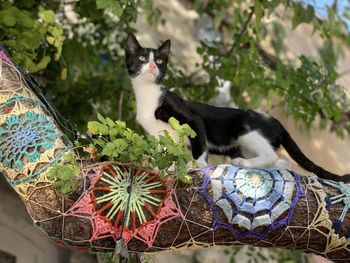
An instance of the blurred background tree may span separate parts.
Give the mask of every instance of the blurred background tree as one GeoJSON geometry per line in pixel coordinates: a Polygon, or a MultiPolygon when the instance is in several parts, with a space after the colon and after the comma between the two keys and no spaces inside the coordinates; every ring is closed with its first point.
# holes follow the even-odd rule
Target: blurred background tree
{"type": "MultiPolygon", "coordinates": [[[[190,99],[207,102],[217,93],[217,88],[223,80],[230,81],[232,96],[236,105],[245,108],[256,108],[260,106],[263,99],[267,100],[270,107],[283,106],[288,114],[309,126],[318,115],[323,120],[322,124],[331,123],[331,129],[343,137],[350,129],[350,109],[345,90],[335,82],[339,76],[335,69],[338,60],[342,55],[342,47],[350,44],[349,30],[350,6],[339,8],[336,0],[332,5],[324,7],[323,18],[317,11],[317,6],[306,2],[274,0],[267,1],[259,0],[242,2],[237,0],[209,1],[184,1],[189,8],[212,19],[212,32],[218,33],[213,37],[203,38],[197,50],[202,59],[197,71],[189,73],[170,64],[166,85],[190,99]],[[284,56],[288,51],[284,44],[285,32],[279,21],[289,21],[294,29],[302,23],[308,23],[324,39],[323,46],[317,50],[319,57],[318,61],[302,55],[295,61],[284,56]],[[266,51],[260,44],[268,39],[271,43],[272,51],[266,51]],[[271,23],[267,22],[272,17],[280,18],[271,23]]],[[[128,32],[138,32],[133,25],[140,11],[146,14],[150,26],[167,22],[160,9],[154,6],[151,0],[132,1],[122,0],[48,1],[20,0],[18,1],[0,0],[0,42],[8,49],[14,60],[30,72],[41,85],[47,98],[58,108],[60,112],[80,129],[84,131],[87,121],[99,112],[114,119],[125,119],[129,126],[139,129],[134,122],[135,106],[129,80],[124,67],[123,43],[128,32]]]]}
{"type": "MultiPolygon", "coordinates": [[[[337,62],[344,57],[344,48],[350,46],[349,26],[350,22],[350,9],[348,4],[335,0],[326,5],[321,1],[309,1],[253,0],[249,1],[231,0],[214,1],[210,0],[182,0],[181,3],[201,16],[205,16],[210,23],[202,28],[206,33],[201,37],[197,52],[201,59],[194,71],[177,65],[177,53],[172,53],[165,85],[185,98],[205,102],[211,101],[218,93],[218,88],[228,83],[231,87],[229,91],[236,105],[243,108],[259,108],[263,102],[267,111],[279,106],[284,108],[286,114],[310,127],[316,118],[320,119],[321,128],[329,129],[342,137],[347,136],[350,131],[350,112],[349,91],[338,83],[336,79],[349,72],[336,72],[337,62]],[[289,50],[285,44],[286,33],[281,22],[290,24],[293,30],[303,23],[309,24],[323,40],[314,59],[303,54],[296,59],[287,56],[289,50]],[[263,42],[269,42],[271,47],[268,51],[264,46],[263,42]]],[[[124,119],[131,128],[141,131],[140,126],[135,123],[135,103],[129,80],[124,67],[124,57],[123,44],[128,32],[136,32],[142,36],[135,24],[141,12],[145,15],[150,28],[167,22],[160,9],[150,0],[86,0],[82,1],[70,0],[63,1],[25,0],[0,0],[0,43],[5,47],[16,62],[31,73],[34,79],[42,86],[45,97],[58,109],[60,113],[80,130],[85,132],[87,121],[95,118],[97,112],[114,119],[124,119]]],[[[300,262],[303,257],[298,254],[293,256],[300,262]]]]}

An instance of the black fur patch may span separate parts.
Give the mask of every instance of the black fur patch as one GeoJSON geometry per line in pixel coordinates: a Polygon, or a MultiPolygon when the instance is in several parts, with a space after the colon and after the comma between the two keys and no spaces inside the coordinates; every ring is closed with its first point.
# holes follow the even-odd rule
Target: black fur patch
{"type": "MultiPolygon", "coordinates": [[[[303,168],[323,178],[338,181],[350,182],[350,175],[340,177],[316,165],[307,157],[303,153],[287,131],[278,120],[270,116],[251,110],[221,107],[216,107],[205,104],[186,101],[175,94],[163,88],[162,95],[155,113],[155,118],[167,123],[170,117],[175,117],[181,124],[188,123],[198,136],[190,139],[193,158],[197,159],[203,154],[207,152],[235,157],[240,157],[242,150],[234,143],[239,137],[255,130],[264,137],[275,150],[282,145],[293,159],[303,168]]],[[[126,57],[126,63],[129,75],[133,78],[138,75],[143,64],[148,62],[149,53],[153,50],[155,62],[157,58],[163,59],[163,63],[157,65],[161,73],[154,81],[158,84],[162,82],[166,72],[169,52],[170,52],[170,41],[166,41],[157,49],[145,48],[141,47],[133,35],[129,35],[125,45],[126,57]],[[145,56],[146,61],[140,61],[139,56],[145,56]]]]}
{"type": "Polygon", "coordinates": [[[157,61],[157,59],[161,59],[163,61],[160,64],[156,63],[160,73],[156,79],[156,83],[158,84],[162,82],[166,73],[168,60],[168,56],[170,51],[170,41],[168,40],[163,43],[158,49],[146,48],[141,47],[133,34],[129,34],[125,44],[126,58],[126,64],[129,75],[133,78],[139,75],[141,69],[144,64],[148,63],[148,60],[150,52],[153,52],[154,56],[154,61],[157,61]],[[142,56],[146,59],[144,61],[139,60],[140,56],[142,56]]]}

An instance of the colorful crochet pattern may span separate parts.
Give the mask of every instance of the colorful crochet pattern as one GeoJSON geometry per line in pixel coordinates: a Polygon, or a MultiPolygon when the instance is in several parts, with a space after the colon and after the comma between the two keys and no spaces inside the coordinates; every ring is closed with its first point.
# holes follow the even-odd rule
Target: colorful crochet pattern
{"type": "Polygon", "coordinates": [[[228,165],[221,165],[215,168],[209,167],[205,169],[205,177],[202,185],[198,190],[210,205],[213,213],[213,229],[223,228],[229,230],[237,241],[246,236],[253,236],[262,238],[272,229],[283,225],[287,226],[293,213],[295,207],[300,197],[304,195],[300,182],[300,176],[294,175],[287,171],[252,169],[240,168],[228,165]],[[222,210],[227,218],[226,222],[219,217],[218,209],[222,210]],[[261,226],[269,226],[261,231],[251,231],[261,226]],[[296,187],[296,194],[292,201],[293,188],[296,187]],[[212,195],[208,193],[211,189],[212,195]],[[284,215],[287,210],[289,212],[284,215]]]}
{"type": "Polygon", "coordinates": [[[92,197],[96,212],[103,220],[110,222],[110,227],[117,233],[123,231],[123,237],[127,243],[133,238],[139,239],[148,245],[148,247],[152,246],[160,226],[164,223],[174,218],[181,216],[181,212],[174,199],[174,181],[171,179],[166,181],[162,181],[157,173],[150,171],[135,169],[125,166],[119,167],[105,165],[97,182],[93,187],[92,197]],[[103,192],[102,196],[97,192],[103,192]],[[125,216],[125,222],[122,221],[125,216]],[[128,201],[130,194],[130,201],[128,201]]]}
{"type": "Polygon", "coordinates": [[[55,179],[47,176],[47,171],[53,164],[61,162],[66,154],[74,154],[72,145],[58,127],[43,103],[38,98],[32,90],[23,75],[0,47],[0,171],[21,197],[36,226],[52,240],[61,245],[84,251],[115,251],[118,244],[125,242],[130,252],[149,252],[163,250],[172,250],[184,247],[205,247],[217,245],[248,244],[259,246],[280,247],[305,250],[323,255],[332,259],[344,262],[350,258],[350,231],[343,226],[349,226],[350,187],[342,183],[320,180],[314,175],[301,176],[291,171],[282,170],[252,169],[223,165],[192,171],[193,185],[189,186],[176,183],[172,177],[164,181],[155,172],[115,163],[101,163],[91,164],[84,160],[77,158],[82,163],[80,176],[76,177],[76,189],[66,197],[61,196],[53,186],[55,179]]]}
{"type": "MultiPolygon", "coordinates": [[[[326,206],[327,210],[328,209],[333,205],[340,203],[342,203],[344,206],[340,215],[338,219],[334,220],[332,225],[336,232],[338,234],[340,230],[344,221],[345,217],[348,212],[350,208],[350,186],[345,184],[342,182],[336,182],[328,180],[319,179],[319,181],[323,184],[331,186],[338,190],[338,193],[333,196],[332,196],[328,194],[325,200],[327,205],[326,206]]],[[[348,229],[345,233],[345,237],[348,238],[350,237],[350,229],[348,229]]]]}
{"type": "Polygon", "coordinates": [[[159,175],[155,173],[139,170],[135,171],[124,166],[124,172],[117,166],[113,168],[109,167],[102,173],[99,183],[103,186],[94,186],[94,193],[98,191],[107,192],[97,198],[95,194],[95,203],[99,206],[103,205],[97,212],[97,213],[113,223],[116,228],[121,227],[123,223],[122,220],[124,216],[126,221],[124,225],[135,230],[137,226],[139,226],[148,221],[143,210],[146,210],[149,214],[149,218],[156,219],[158,214],[161,209],[168,194],[168,190],[164,182],[159,179],[159,175]],[[154,194],[159,194],[159,197],[154,194]]]}
{"type": "Polygon", "coordinates": [[[24,114],[18,115],[12,115],[8,117],[0,127],[0,135],[2,139],[0,142],[0,146],[2,150],[0,150],[0,161],[7,167],[17,171],[23,169],[27,162],[32,163],[39,159],[40,159],[42,153],[53,148],[55,141],[58,137],[52,123],[48,121],[47,117],[44,115],[31,112],[25,112],[24,114]]]}
{"type": "MultiPolygon", "coordinates": [[[[80,237],[69,232],[62,231],[63,235],[59,238],[53,238],[59,243],[67,245],[71,247],[82,248],[79,246],[75,246],[75,243],[82,243],[86,244],[84,248],[92,251],[98,249],[111,249],[99,245],[108,240],[115,242],[122,237],[127,244],[133,239],[139,240],[147,245],[147,247],[151,247],[156,237],[160,227],[165,223],[175,218],[181,217],[181,211],[177,204],[174,190],[175,185],[173,180],[162,181],[157,174],[152,171],[133,169],[127,166],[120,166],[106,164],[90,168],[83,171],[85,190],[84,188],[79,198],[66,212],[61,212],[58,217],[55,213],[52,218],[45,218],[45,221],[35,220],[38,226],[46,225],[51,220],[59,220],[63,222],[70,222],[74,218],[80,218],[79,222],[86,227],[91,228],[91,235],[87,237],[80,237]],[[131,194],[129,209],[127,206],[129,194],[131,194]],[[131,193],[127,189],[131,185],[131,193]],[[133,183],[130,185],[133,176],[133,183]],[[127,213],[126,217],[123,216],[127,213]]],[[[68,206],[63,199],[63,206],[68,206]]]]}
{"type": "Polygon", "coordinates": [[[0,168],[6,176],[10,184],[17,185],[24,183],[29,183],[38,176],[43,174],[52,164],[58,162],[73,146],[62,133],[58,130],[54,121],[48,113],[45,106],[41,102],[26,86],[26,82],[19,71],[2,50],[0,52],[0,157],[0,168]]]}

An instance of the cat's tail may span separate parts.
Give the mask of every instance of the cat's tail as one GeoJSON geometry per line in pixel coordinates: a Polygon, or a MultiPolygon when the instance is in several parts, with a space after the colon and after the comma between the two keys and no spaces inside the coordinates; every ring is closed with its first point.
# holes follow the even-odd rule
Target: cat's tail
{"type": "Polygon", "coordinates": [[[319,177],[325,179],[337,181],[341,181],[345,183],[350,183],[350,174],[348,174],[341,176],[338,175],[330,172],[317,165],[314,163],[309,159],[304,154],[296,143],[292,138],[286,129],[282,126],[283,132],[282,144],[292,159],[297,162],[300,166],[306,170],[315,174],[319,177]]]}

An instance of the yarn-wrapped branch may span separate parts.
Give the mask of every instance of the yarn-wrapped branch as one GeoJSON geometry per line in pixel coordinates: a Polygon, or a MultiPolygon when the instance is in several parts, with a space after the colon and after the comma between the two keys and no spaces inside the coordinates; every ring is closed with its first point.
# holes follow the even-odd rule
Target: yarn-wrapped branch
{"type": "Polygon", "coordinates": [[[74,153],[72,144],[62,132],[45,106],[35,94],[26,80],[26,75],[20,71],[2,49],[0,49],[0,164],[2,174],[21,197],[26,206],[35,226],[54,242],[79,250],[93,252],[114,251],[119,240],[124,240],[130,252],[152,252],[197,246],[204,247],[219,245],[247,244],[256,246],[298,249],[318,254],[337,262],[350,261],[350,255],[350,187],[340,182],[322,180],[311,174],[301,175],[289,170],[252,169],[223,165],[195,170],[188,173],[193,177],[193,185],[187,185],[176,182],[172,177],[163,181],[156,172],[110,162],[90,164],[82,167],[81,173],[76,180],[76,188],[68,196],[62,197],[53,186],[56,178],[48,177],[48,171],[54,164],[63,163],[65,155],[74,153]]]}

